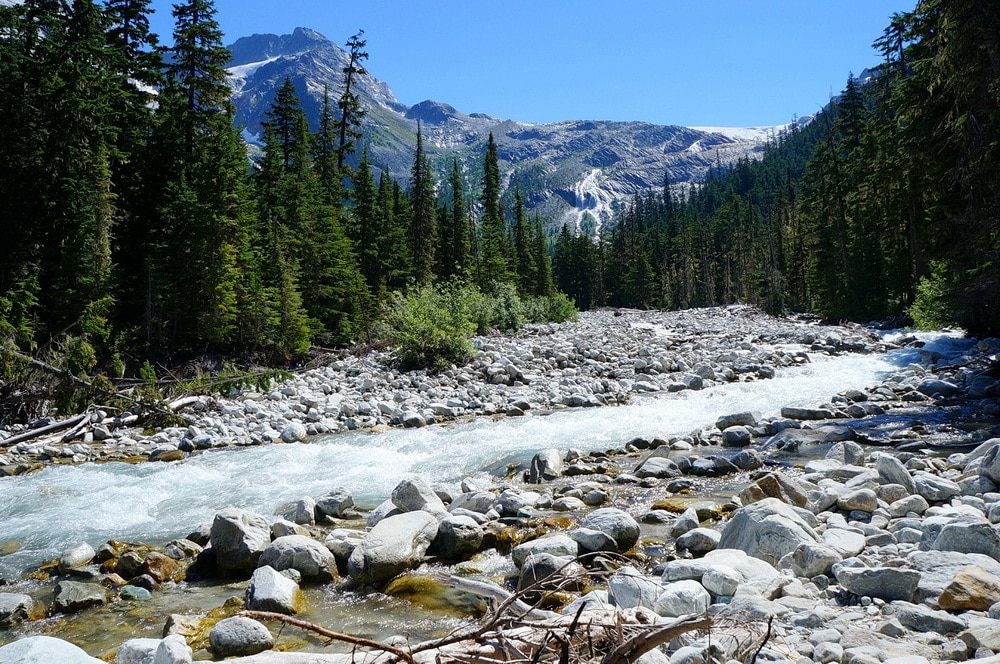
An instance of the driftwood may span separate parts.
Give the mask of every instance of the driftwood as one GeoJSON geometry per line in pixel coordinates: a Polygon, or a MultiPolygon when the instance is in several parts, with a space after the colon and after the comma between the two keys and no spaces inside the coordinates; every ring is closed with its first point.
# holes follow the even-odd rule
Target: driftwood
{"type": "Polygon", "coordinates": [[[25,441],[31,440],[72,427],[89,422],[90,416],[89,411],[80,415],[42,427],[23,432],[7,438],[0,440],[0,448],[4,448],[12,446],[25,441]]]}

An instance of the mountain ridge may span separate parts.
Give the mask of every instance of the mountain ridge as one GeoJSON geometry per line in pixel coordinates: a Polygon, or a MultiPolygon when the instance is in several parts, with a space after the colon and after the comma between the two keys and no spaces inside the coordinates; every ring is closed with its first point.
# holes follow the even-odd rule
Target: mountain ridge
{"type": "MultiPolygon", "coordinates": [[[[493,133],[508,196],[516,186],[526,195],[526,206],[549,219],[553,230],[567,223],[577,232],[596,233],[637,195],[662,188],[667,173],[673,186],[683,189],[696,183],[709,169],[744,157],[757,158],[788,126],[753,128],[686,127],[630,121],[574,120],[551,123],[533,123],[498,118],[482,113],[465,113],[444,102],[429,99],[410,106],[398,101],[388,84],[369,74],[357,78],[356,89],[367,112],[362,127],[374,168],[387,167],[393,178],[407,182],[419,123],[430,162],[441,179],[450,170],[452,159],[458,160],[470,192],[475,195],[481,180],[482,160],[489,134],[493,133]]],[[[234,56],[229,67],[237,124],[243,125],[249,139],[256,140],[276,88],[288,77],[295,83],[303,108],[315,128],[326,89],[337,100],[349,54],[317,31],[299,27],[289,35],[257,34],[238,39],[229,47],[234,56]]]]}

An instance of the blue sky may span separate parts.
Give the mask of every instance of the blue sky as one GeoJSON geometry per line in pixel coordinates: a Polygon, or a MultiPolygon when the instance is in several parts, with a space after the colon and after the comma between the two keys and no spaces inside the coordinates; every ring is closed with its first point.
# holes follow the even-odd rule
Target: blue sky
{"type": "MultiPolygon", "coordinates": [[[[360,28],[366,31],[369,73],[387,82],[401,102],[411,105],[429,98],[450,104],[467,113],[477,112],[531,123],[578,119],[634,120],[691,126],[755,126],[780,124],[821,109],[832,93],[840,92],[850,71],[856,74],[880,60],[872,46],[894,13],[913,9],[914,0],[441,0],[216,0],[217,18],[228,42],[255,33],[287,33],[299,26],[313,28],[341,45],[360,28]]],[[[154,0],[153,30],[172,43],[171,0],[154,0]]]]}

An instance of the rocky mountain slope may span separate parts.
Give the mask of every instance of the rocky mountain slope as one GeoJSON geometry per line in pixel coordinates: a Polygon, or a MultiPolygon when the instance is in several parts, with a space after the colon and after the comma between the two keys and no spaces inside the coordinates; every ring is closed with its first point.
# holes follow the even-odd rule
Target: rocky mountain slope
{"type": "MultiPolygon", "coordinates": [[[[466,114],[444,103],[428,100],[409,107],[397,100],[387,84],[370,75],[361,78],[358,90],[367,111],[363,129],[376,168],[387,166],[394,177],[407,181],[419,121],[432,162],[442,176],[450,171],[452,158],[457,158],[470,188],[478,189],[488,134],[493,133],[509,191],[518,183],[530,208],[542,214],[556,228],[565,223],[589,233],[603,225],[635,195],[662,188],[666,173],[673,185],[683,187],[697,181],[710,167],[761,153],[784,127],[740,129],[663,126],[640,122],[579,121],[539,124],[500,119],[479,113],[466,114]]],[[[275,89],[289,76],[295,84],[307,113],[315,125],[326,88],[334,100],[339,96],[348,53],[324,36],[307,28],[298,28],[290,35],[252,35],[232,43],[231,83],[239,121],[250,140],[259,134],[260,124],[272,102],[275,89]]]]}

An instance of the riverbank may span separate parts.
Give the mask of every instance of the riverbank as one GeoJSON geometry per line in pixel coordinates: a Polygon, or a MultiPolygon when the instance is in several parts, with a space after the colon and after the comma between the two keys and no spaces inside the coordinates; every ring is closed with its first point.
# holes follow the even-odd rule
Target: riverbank
{"type": "MultiPolygon", "coordinates": [[[[91,413],[85,426],[7,446],[3,441],[31,431],[0,431],[0,476],[30,472],[50,463],[160,460],[172,462],[203,450],[304,440],[308,437],[351,430],[379,430],[388,427],[414,427],[482,416],[518,416],[528,412],[622,404],[634,395],[704,389],[719,384],[767,379],[778,369],[806,362],[810,353],[875,352],[887,346],[863,328],[822,326],[810,322],[770,317],[751,307],[736,306],[676,312],[610,311],[582,312],[579,322],[530,326],[512,338],[498,335],[474,338],[477,356],[471,363],[436,374],[398,370],[388,350],[347,356],[299,373],[265,392],[242,391],[229,397],[203,397],[181,400],[176,414],[188,424],[151,431],[130,427],[131,414],[91,413]]],[[[32,423],[38,429],[52,423],[47,419],[32,423]]]]}
{"type": "MultiPolygon", "coordinates": [[[[236,521],[260,522],[256,565],[268,547],[291,535],[322,543],[338,568],[332,582],[311,581],[300,569],[298,582],[307,594],[338,592],[346,585],[368,584],[410,598],[419,608],[433,596],[437,602],[475,606],[467,591],[462,602],[447,600],[426,579],[435,570],[513,589],[539,577],[544,564],[572,564],[562,556],[585,555],[573,569],[559,598],[566,603],[595,586],[589,598],[617,620],[664,623],[679,611],[699,613],[706,608],[718,621],[712,635],[713,646],[686,644],[688,655],[727,643],[720,630],[740,611],[749,611],[741,626],[743,636],[761,636],[765,617],[774,614],[779,635],[769,646],[792,643],[792,648],[766,648],[789,661],[862,661],[850,629],[856,620],[890,620],[899,607],[866,586],[866,594],[858,594],[847,570],[862,567],[877,569],[873,576],[886,578],[882,568],[914,567],[908,556],[921,550],[923,535],[939,527],[943,509],[965,516],[970,502],[990,524],[993,491],[974,461],[985,456],[960,453],[949,456],[925,449],[930,445],[969,446],[993,436],[990,409],[996,415],[997,380],[990,377],[992,347],[987,343],[971,355],[916,348],[885,381],[866,390],[850,390],[817,408],[790,408],[780,416],[725,412],[689,435],[623,440],[612,450],[552,450],[540,452],[526,473],[487,482],[475,477],[457,488],[432,492],[415,483],[397,486],[390,501],[376,510],[354,508],[336,491],[303,499],[283,512],[285,517],[244,515],[236,521]],[[424,525],[400,541],[424,545],[409,547],[404,569],[414,568],[417,576],[405,575],[392,590],[373,555],[378,521],[383,522],[382,531],[406,532],[403,525],[414,520],[424,525]],[[747,551],[751,543],[726,541],[727,533],[750,532],[757,516],[765,513],[768,524],[791,518],[794,548],[778,556],[779,550],[747,551]],[[836,647],[811,644],[810,620],[831,624],[839,636],[840,660],[828,659],[836,647]],[[827,561],[835,558],[819,546],[835,550],[841,559],[815,574],[803,561],[782,560],[800,548],[827,561]],[[892,451],[914,483],[911,490],[900,473],[885,479],[881,450],[892,451]],[[696,559],[710,561],[713,569],[731,568],[735,574],[721,580],[690,567],[696,559]],[[773,465],[825,456],[802,469],[785,469],[776,474],[769,472],[773,465]],[[918,508],[893,517],[892,505],[905,497],[918,508]],[[789,505],[808,528],[804,528],[774,501],[789,505]],[[758,563],[744,562],[747,554],[774,569],[774,575],[758,563]],[[896,534],[905,527],[920,531],[922,537],[915,542],[913,533],[896,534]],[[681,590],[694,601],[668,599],[681,590]],[[953,417],[938,418],[934,413],[952,410],[953,417]],[[853,548],[830,545],[845,538],[853,548]],[[615,561],[615,552],[627,553],[627,561],[615,561]],[[433,521],[434,534],[419,535],[433,521]],[[694,581],[701,591],[688,583],[681,589],[673,584],[694,581]],[[638,597],[630,608],[626,592],[638,597]],[[912,497],[918,495],[927,502],[926,509],[912,497]],[[638,533],[634,542],[630,542],[633,522],[638,533]],[[755,593],[760,593],[769,604],[758,603],[755,593]],[[900,453],[895,448],[907,445],[914,449],[900,453]],[[859,533],[865,542],[855,553],[859,533]],[[541,479],[541,484],[525,484],[526,479],[541,479]],[[595,565],[594,554],[606,561],[595,565]]],[[[106,582],[113,572],[123,580],[154,587],[154,601],[182,589],[190,593],[199,574],[224,585],[207,607],[201,594],[201,610],[187,615],[206,633],[220,617],[231,616],[238,609],[221,599],[235,594],[244,600],[262,594],[262,580],[246,582],[250,569],[235,575],[243,580],[231,587],[232,575],[206,565],[204,544],[218,567],[223,535],[192,523],[191,545],[178,542],[160,550],[177,565],[163,580],[155,577],[156,562],[170,566],[155,556],[151,567],[149,547],[108,547],[76,554],[80,567],[65,561],[62,570],[48,570],[53,579],[65,584],[74,577],[106,582]]],[[[727,321],[733,310],[689,312],[684,320],[704,325],[720,342],[685,339],[691,329],[683,325],[658,328],[664,319],[626,322],[632,330],[652,330],[634,346],[649,349],[660,336],[671,339],[668,351],[701,353],[716,376],[701,379],[716,382],[728,367],[740,382],[763,379],[755,370],[738,372],[736,368],[769,366],[768,362],[803,363],[812,354],[844,352],[808,336],[817,327],[762,319],[756,333],[746,331],[753,323],[727,321]]],[[[119,601],[130,584],[105,592],[106,606],[79,614],[61,609],[45,624],[50,628],[65,619],[93,622],[98,613],[141,615],[160,632],[167,617],[142,609],[135,598],[119,601]]],[[[631,376],[612,378],[632,388],[645,375],[663,385],[683,384],[683,374],[701,377],[692,363],[678,376],[639,365],[637,360],[653,356],[663,369],[663,357],[636,353],[631,376]]],[[[36,605],[37,594],[22,612],[33,617],[50,610],[59,591],[50,587],[51,596],[36,605]]],[[[960,653],[956,643],[947,651],[928,636],[931,643],[921,652],[931,661],[960,653]]],[[[187,636],[197,658],[210,656],[212,645],[196,630],[187,636]]],[[[498,393],[531,387],[533,381],[521,385],[483,382],[478,389],[495,384],[498,393]]],[[[961,610],[967,628],[973,618],[992,620],[985,610],[961,610]]],[[[911,593],[906,601],[933,605],[935,598],[911,593]]],[[[280,647],[318,649],[296,638],[280,647]]],[[[231,571],[245,564],[231,562],[228,552],[220,566],[231,571]]],[[[986,646],[981,642],[962,651],[967,659],[986,646]]],[[[596,366],[574,359],[578,366],[559,367],[560,372],[596,366]]],[[[388,634],[410,631],[400,624],[387,626],[388,634]]],[[[491,340],[501,349],[524,341],[491,340]]],[[[21,634],[35,632],[30,621],[19,628],[21,634]]],[[[907,641],[907,624],[902,622],[901,642],[907,641]]],[[[340,402],[355,397],[346,389],[340,402]]],[[[145,646],[166,647],[158,640],[145,646]]],[[[675,646],[670,660],[680,656],[675,646]]]]}

